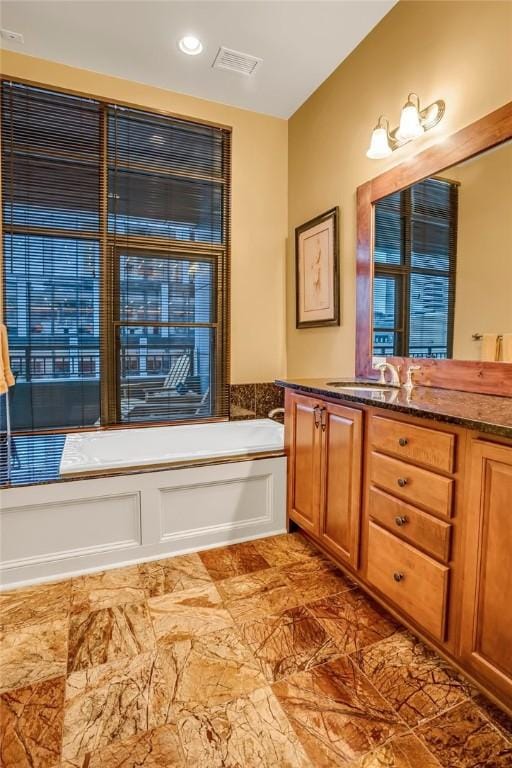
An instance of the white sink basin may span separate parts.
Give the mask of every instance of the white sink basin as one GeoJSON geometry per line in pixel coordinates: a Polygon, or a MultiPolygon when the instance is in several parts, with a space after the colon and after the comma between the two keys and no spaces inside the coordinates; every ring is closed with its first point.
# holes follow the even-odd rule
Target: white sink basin
{"type": "Polygon", "coordinates": [[[347,382],[334,381],[330,382],[327,382],[327,386],[345,389],[349,391],[354,391],[365,392],[369,394],[376,392],[389,392],[393,391],[393,387],[366,382],[347,382]]]}

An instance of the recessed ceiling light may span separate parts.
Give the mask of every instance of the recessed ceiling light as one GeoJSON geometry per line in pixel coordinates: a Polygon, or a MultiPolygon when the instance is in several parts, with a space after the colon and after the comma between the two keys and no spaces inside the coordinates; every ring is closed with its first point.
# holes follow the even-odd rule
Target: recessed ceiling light
{"type": "Polygon", "coordinates": [[[203,49],[203,46],[200,40],[196,37],[191,35],[187,35],[180,39],[179,43],[179,47],[182,52],[189,55],[197,55],[201,53],[203,49]]]}

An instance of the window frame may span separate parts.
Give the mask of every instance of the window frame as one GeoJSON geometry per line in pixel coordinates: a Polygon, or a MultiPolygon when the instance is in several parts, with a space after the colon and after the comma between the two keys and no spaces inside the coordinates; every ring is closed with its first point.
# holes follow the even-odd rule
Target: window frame
{"type": "MultiPolygon", "coordinates": [[[[212,286],[219,285],[219,274],[224,268],[223,259],[225,248],[205,249],[202,243],[198,249],[184,249],[179,255],[163,243],[157,246],[152,239],[149,245],[145,246],[142,238],[135,244],[121,245],[113,234],[109,240],[109,246],[111,255],[109,263],[113,268],[109,273],[111,278],[108,282],[110,292],[106,302],[109,306],[110,323],[106,331],[106,344],[105,353],[108,357],[105,369],[106,373],[105,380],[105,400],[101,402],[105,410],[105,422],[117,426],[148,426],[167,424],[170,421],[131,422],[123,422],[121,415],[121,402],[122,372],[120,368],[120,355],[121,349],[120,332],[122,328],[157,327],[211,328],[214,335],[214,346],[215,350],[214,365],[215,374],[210,385],[213,391],[213,397],[220,401],[222,395],[218,391],[226,380],[225,361],[222,354],[222,326],[219,320],[223,311],[223,291],[214,290],[213,318],[211,322],[181,322],[177,321],[129,320],[121,318],[120,307],[121,294],[119,281],[121,256],[125,254],[147,256],[151,258],[188,261],[192,258],[204,261],[212,266],[212,286]]],[[[202,419],[179,419],[170,423],[196,423],[202,419]]],[[[228,418],[220,416],[203,419],[205,421],[220,421],[228,418]]]]}
{"type": "MultiPolygon", "coordinates": [[[[2,228],[2,235],[33,235],[99,241],[100,342],[99,347],[100,424],[94,425],[12,430],[18,434],[53,434],[114,429],[142,428],[167,425],[227,421],[229,417],[229,395],[227,399],[227,414],[203,417],[142,422],[122,422],[119,417],[121,406],[121,383],[117,369],[115,334],[117,326],[131,324],[117,321],[112,310],[119,305],[119,287],[116,283],[112,266],[116,249],[166,252],[175,259],[180,254],[184,259],[204,256],[214,261],[215,323],[210,324],[215,330],[215,380],[211,382],[215,405],[214,412],[220,414],[224,400],[223,390],[229,389],[230,375],[230,333],[231,209],[232,161],[232,126],[153,108],[143,104],[110,98],[22,78],[0,77],[0,95],[5,84],[14,84],[93,101],[99,104],[100,160],[99,231],[32,226],[13,224],[2,228]],[[222,221],[221,242],[212,244],[206,242],[165,239],[157,236],[126,235],[109,232],[108,189],[109,164],[108,159],[108,126],[109,110],[116,107],[130,109],[188,124],[214,128],[223,132],[224,149],[222,158],[223,172],[222,221]]],[[[0,315],[4,317],[6,309],[5,296],[7,282],[3,259],[0,259],[2,270],[0,281],[0,315]]],[[[31,369],[32,359],[25,351],[25,357],[31,369]]],[[[0,211],[3,207],[2,192],[0,187],[0,211]]],[[[159,324],[138,322],[138,326],[146,324],[152,326],[159,324]]],[[[198,175],[191,172],[190,178],[196,180],[198,175]]],[[[52,357],[52,367],[55,363],[56,351],[52,357]]],[[[174,327],[181,323],[165,323],[174,327]]],[[[90,357],[90,350],[85,350],[86,357],[90,357]]],[[[197,327],[197,323],[184,324],[197,327]]]]}

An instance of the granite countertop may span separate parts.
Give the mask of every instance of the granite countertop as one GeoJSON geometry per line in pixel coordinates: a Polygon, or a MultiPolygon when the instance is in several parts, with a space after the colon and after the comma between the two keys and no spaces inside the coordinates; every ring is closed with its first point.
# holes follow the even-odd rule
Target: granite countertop
{"type": "Polygon", "coordinates": [[[329,386],[329,381],[353,382],[355,379],[330,379],[302,379],[276,380],[277,385],[311,394],[360,403],[398,412],[464,426],[468,428],[505,437],[512,438],[512,398],[481,394],[429,387],[415,387],[410,394],[402,387],[379,392],[351,391],[337,387],[329,386]]]}

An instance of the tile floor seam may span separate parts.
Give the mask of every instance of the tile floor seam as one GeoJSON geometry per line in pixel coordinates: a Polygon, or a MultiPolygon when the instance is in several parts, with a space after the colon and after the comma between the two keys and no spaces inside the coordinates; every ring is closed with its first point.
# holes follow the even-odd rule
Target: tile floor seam
{"type": "MultiPolygon", "coordinates": [[[[373,649],[378,645],[387,641],[396,636],[406,636],[409,631],[405,628],[403,629],[399,629],[395,632],[390,635],[386,638],[380,638],[377,640],[364,646],[363,648],[354,650],[347,654],[352,657],[360,653],[364,653],[368,650],[373,649]]],[[[358,668],[360,666],[354,658],[353,661],[357,664],[358,668]]]]}
{"type": "MultiPolygon", "coordinates": [[[[351,591],[351,589],[346,589],[342,590],[327,594],[321,598],[319,598],[319,600],[323,600],[341,594],[343,594],[348,591],[351,591]]],[[[307,603],[306,602],[302,602],[296,605],[296,607],[306,607],[307,603]]],[[[309,603],[316,602],[316,600],[310,600],[309,603]]],[[[291,587],[294,585],[290,583],[292,582],[288,582],[291,587]]]]}
{"type": "Polygon", "coordinates": [[[370,686],[386,704],[400,720],[404,724],[408,731],[412,732],[412,728],[403,717],[395,706],[385,698],[384,694],[379,691],[357,662],[352,656],[352,654],[347,654],[348,658],[350,658],[352,662],[360,673],[370,686]]]}
{"type": "Polygon", "coordinates": [[[63,672],[62,674],[55,674],[54,672],[48,675],[38,679],[8,688],[4,689],[0,689],[0,697],[14,692],[26,688],[43,683],[47,683],[52,680],[58,679],[62,677],[66,679],[67,677],[67,672],[63,672]]]}
{"type": "Polygon", "coordinates": [[[293,721],[288,715],[272,688],[272,684],[269,684],[270,689],[275,700],[283,716],[289,724],[297,739],[309,763],[311,764],[312,768],[315,768],[307,750],[293,725],[293,721]]]}
{"type": "MultiPolygon", "coordinates": [[[[300,670],[296,669],[280,678],[276,680],[269,681],[266,677],[265,673],[262,668],[262,672],[266,679],[267,685],[271,687],[274,683],[278,682],[285,681],[304,670],[300,670]]],[[[251,648],[241,633],[241,628],[238,624],[234,624],[237,630],[245,647],[249,649],[257,664],[261,667],[259,660],[255,655],[251,648]]],[[[332,657],[307,669],[315,669],[329,663],[331,661],[347,655],[341,651],[340,651],[332,657]]],[[[280,619],[281,614],[271,614],[253,622],[244,622],[241,626],[266,620],[273,618],[280,619]]],[[[289,610],[294,610],[293,609],[285,609],[283,613],[289,610]]],[[[299,608],[305,606],[293,606],[299,608]]],[[[314,616],[313,619],[318,623],[314,616]]]]}
{"type": "MultiPolygon", "coordinates": [[[[374,747],[363,754],[354,759],[361,761],[367,756],[370,755],[378,749],[380,749],[392,740],[397,737],[397,734],[392,734],[376,747],[374,747]]],[[[285,711],[285,714],[289,721],[299,741],[303,746],[303,748],[309,759],[309,754],[304,746],[300,736],[294,726],[294,722],[296,718],[289,717],[285,711]]],[[[404,733],[400,735],[413,734],[407,723],[403,723],[405,727],[404,733]]],[[[378,696],[387,704],[387,703],[383,696],[377,691],[378,696]]],[[[403,722],[398,714],[392,709],[393,714],[397,715],[401,722],[403,722]]],[[[311,729],[301,724],[301,726],[307,730],[311,729]]],[[[451,768],[449,767],[441,766],[441,768],[451,768]]],[[[314,736],[314,731],[311,732],[314,736]]],[[[282,708],[281,702],[279,703],[282,708]]],[[[325,662],[327,665],[329,662],[325,662]]],[[[323,664],[318,666],[324,666],[323,664]]]]}
{"type": "Polygon", "coordinates": [[[419,728],[429,724],[434,720],[445,715],[459,707],[462,707],[470,703],[476,708],[482,717],[491,728],[496,731],[498,735],[504,739],[506,743],[512,746],[512,740],[505,735],[499,728],[473,699],[473,697],[467,697],[467,698],[437,713],[433,717],[424,719],[414,727],[414,731],[419,728]]]}
{"type": "MultiPolygon", "coordinates": [[[[134,658],[148,652],[147,648],[136,653],[132,654],[126,652],[118,656],[115,656],[99,663],[86,664],[85,666],[81,666],[76,669],[69,669],[69,654],[68,656],[66,670],[66,678],[75,672],[97,669],[113,662],[134,658]]],[[[127,603],[120,605],[107,608],[101,608],[86,612],[88,619],[91,615],[106,611],[110,611],[114,608],[122,609],[124,613],[129,605],[131,607],[138,606],[145,606],[147,610],[147,615],[148,619],[146,623],[149,627],[150,632],[154,640],[155,650],[157,645],[157,639],[147,600],[134,603],[127,603]]],[[[68,645],[69,643],[69,632],[71,629],[71,622],[70,620],[68,632],[68,645]]],[[[77,617],[79,614],[75,614],[77,617]]]]}
{"type": "MultiPolygon", "coordinates": [[[[435,753],[431,750],[430,746],[425,743],[419,736],[415,731],[414,727],[411,731],[412,735],[416,738],[427,752],[433,758],[440,768],[453,768],[453,766],[447,765],[444,764],[435,753]]],[[[421,768],[419,765],[417,768],[421,768]]]]}
{"type": "MultiPolygon", "coordinates": [[[[285,711],[278,698],[273,691],[271,683],[266,683],[268,684],[256,690],[268,690],[274,701],[274,705],[278,707],[282,718],[287,722],[294,734],[311,768],[315,768],[302,742],[293,726],[292,722],[285,711]]],[[[231,700],[224,704],[232,704],[239,701],[249,701],[252,694],[256,692],[255,691],[242,695],[231,700]]],[[[187,717],[183,715],[177,717],[177,729],[181,745],[183,744],[182,739],[180,725],[187,717]]],[[[188,759],[186,750],[183,748],[185,756],[185,768],[195,768],[195,764],[192,764],[188,759]]],[[[206,713],[213,713],[217,707],[215,705],[205,707],[206,713]]],[[[237,768],[244,768],[244,766],[237,764],[237,768]]],[[[275,768],[279,768],[276,764],[275,768]]],[[[293,768],[293,766],[288,767],[293,768]]]]}
{"type": "MultiPolygon", "coordinates": [[[[473,700],[472,698],[468,698],[463,701],[439,713],[434,717],[424,721],[416,726],[413,731],[430,724],[435,720],[440,718],[460,707],[461,708],[469,703],[476,708],[485,722],[484,725],[490,726],[492,730],[496,732],[497,735],[503,739],[507,747],[512,747],[512,743],[504,735],[490,719],[473,700]]],[[[459,768],[450,763],[444,763],[431,749],[424,738],[418,734],[414,734],[419,738],[426,749],[434,754],[435,759],[441,764],[442,768],[459,768]]],[[[486,760],[485,764],[478,763],[478,766],[482,765],[482,768],[493,768],[494,763],[488,764],[486,760]]],[[[467,768],[477,768],[477,764],[473,764],[467,768]]]]}
{"type": "MultiPolygon", "coordinates": [[[[421,720],[421,722],[411,727],[414,731],[418,727],[430,721],[463,704],[467,703],[467,701],[472,701],[472,697],[466,694],[461,701],[458,701],[445,708],[440,710],[430,717],[426,717],[421,720]]],[[[404,629],[395,633],[389,637],[393,637],[396,635],[401,635],[405,637],[411,636],[418,640],[424,646],[423,640],[416,638],[406,626],[404,629]]],[[[349,656],[353,657],[354,654],[363,653],[370,649],[370,647],[374,647],[379,644],[387,642],[390,638],[384,638],[373,644],[364,648],[359,651],[352,652],[349,656]]],[[[354,662],[363,673],[367,677],[354,657],[353,659],[354,662]]],[[[436,662],[438,658],[445,663],[440,657],[436,657],[436,662]]],[[[463,678],[462,682],[465,684],[466,681],[463,678]]],[[[439,704],[435,705],[439,707],[439,704]]]]}
{"type": "Polygon", "coordinates": [[[415,730],[421,727],[430,723],[437,718],[443,716],[452,711],[472,701],[471,697],[466,697],[461,700],[456,702],[445,708],[441,709],[433,715],[422,718],[422,720],[412,727],[414,731],[415,730]]]}
{"type": "MultiPolygon", "coordinates": [[[[365,651],[386,640],[392,637],[396,634],[402,634],[402,631],[397,629],[398,630],[387,637],[378,639],[370,642],[361,647],[347,653],[340,650],[340,653],[351,656],[362,651],[365,651]]],[[[321,602],[320,601],[313,601],[310,603],[303,605],[313,617],[318,621],[318,619],[309,609],[309,605],[315,602],[321,602]]],[[[336,640],[331,634],[330,636],[331,638],[338,648],[336,640]]],[[[334,596],[330,595],[320,599],[323,600],[334,596]]],[[[328,629],[324,627],[324,630],[329,634],[330,634],[328,629]]],[[[357,586],[348,591],[354,591],[357,587],[357,586]]],[[[339,594],[345,594],[343,593],[336,593],[339,594]]]]}
{"type": "MultiPolygon", "coordinates": [[[[505,739],[508,744],[512,747],[512,730],[504,732],[495,724],[488,714],[484,707],[475,700],[475,697],[484,695],[480,691],[476,690],[470,697],[470,701],[475,705],[482,714],[490,723],[505,739]]],[[[505,714],[510,721],[512,726],[512,715],[507,712],[505,714]]]]}
{"type": "Polygon", "coordinates": [[[316,768],[312,762],[312,759],[309,754],[309,752],[301,739],[299,734],[294,726],[294,722],[295,718],[290,717],[283,707],[276,694],[275,694],[271,685],[272,694],[273,694],[284,716],[289,723],[292,729],[308,760],[311,764],[312,768],[316,768]]]}
{"type": "Polygon", "coordinates": [[[491,720],[488,717],[485,712],[482,712],[481,708],[475,704],[478,708],[483,717],[484,717],[492,728],[505,740],[506,744],[512,748],[512,738],[510,738],[502,732],[498,726],[491,720]]]}

